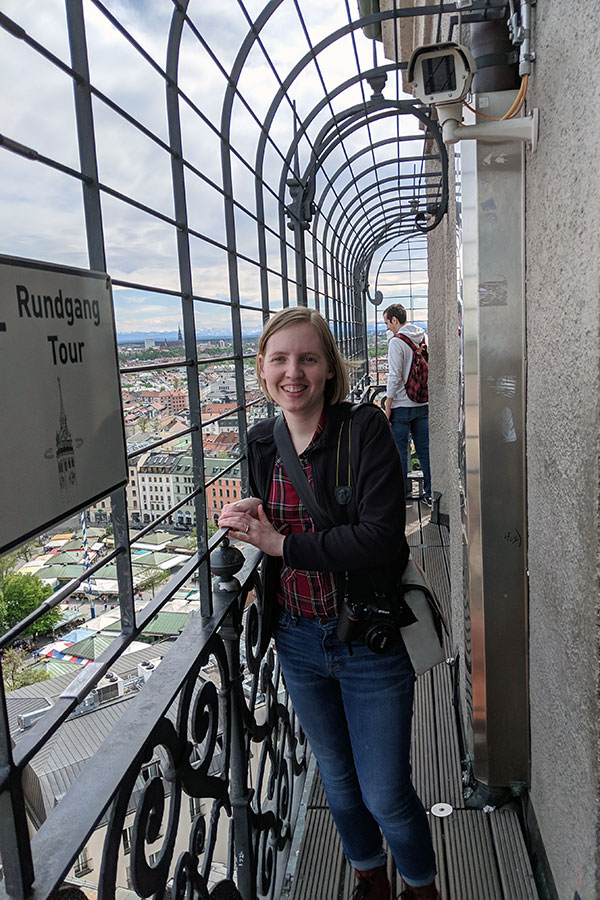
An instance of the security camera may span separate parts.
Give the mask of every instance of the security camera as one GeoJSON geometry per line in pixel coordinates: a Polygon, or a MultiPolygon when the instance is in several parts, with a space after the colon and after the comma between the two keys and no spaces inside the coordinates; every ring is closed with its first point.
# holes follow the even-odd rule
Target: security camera
{"type": "Polygon", "coordinates": [[[444,143],[451,144],[470,139],[492,142],[515,140],[529,143],[533,152],[537,144],[539,114],[536,108],[529,115],[479,123],[474,125],[462,125],[462,102],[469,92],[476,64],[469,50],[464,46],[451,42],[421,46],[413,51],[408,65],[407,76],[416,96],[422,103],[435,105],[444,143]]]}
{"type": "Polygon", "coordinates": [[[465,47],[453,42],[447,42],[422,46],[414,50],[409,61],[407,75],[416,96],[421,102],[438,106],[462,101],[469,91],[476,65],[470,51],[465,47]]]}

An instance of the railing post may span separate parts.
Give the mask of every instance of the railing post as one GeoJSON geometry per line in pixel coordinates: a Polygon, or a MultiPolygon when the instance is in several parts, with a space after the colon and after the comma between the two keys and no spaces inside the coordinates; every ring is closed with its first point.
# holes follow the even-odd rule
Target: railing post
{"type": "Polygon", "coordinates": [[[12,757],[10,735],[3,677],[0,665],[0,712],[1,718],[0,741],[0,850],[7,893],[13,900],[22,900],[30,895],[34,879],[34,872],[20,771],[15,767],[12,757]]]}
{"type": "Polygon", "coordinates": [[[224,643],[230,677],[230,751],[229,794],[232,807],[235,863],[238,889],[244,900],[256,900],[256,864],[252,848],[252,831],[250,806],[252,793],[248,785],[248,768],[250,763],[246,740],[243,711],[243,673],[240,661],[240,638],[243,629],[242,625],[243,603],[246,594],[241,592],[241,585],[235,575],[244,565],[244,557],[240,550],[230,545],[228,537],[211,555],[211,570],[215,578],[213,585],[213,608],[220,608],[224,595],[238,594],[239,602],[228,604],[229,610],[220,628],[220,635],[224,643]]]}
{"type": "Polygon", "coordinates": [[[233,604],[221,627],[220,634],[224,642],[231,679],[231,735],[230,792],[234,829],[234,850],[238,889],[244,900],[256,900],[256,867],[252,847],[252,831],[250,813],[250,807],[252,792],[248,785],[248,767],[250,762],[246,747],[246,737],[242,707],[243,701],[243,668],[240,661],[240,636],[242,632],[241,610],[238,604],[233,604]]]}

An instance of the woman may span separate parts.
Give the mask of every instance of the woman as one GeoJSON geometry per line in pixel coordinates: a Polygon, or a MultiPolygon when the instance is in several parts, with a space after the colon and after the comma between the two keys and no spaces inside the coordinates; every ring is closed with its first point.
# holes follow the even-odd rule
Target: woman
{"type": "Polygon", "coordinates": [[[402,641],[384,654],[373,653],[363,642],[342,643],[336,636],[337,616],[347,572],[368,568],[385,579],[399,581],[409,553],[404,535],[405,504],[400,460],[385,415],[373,405],[359,406],[352,418],[350,457],[353,493],[349,503],[341,505],[334,496],[339,426],[349,415],[347,370],[325,319],[313,309],[293,307],[274,314],[265,327],[258,347],[257,372],[264,394],[282,409],[291,440],[320,506],[335,525],[319,532],[305,509],[279,459],[273,436],[274,418],[263,420],[249,432],[248,453],[253,497],[224,506],[218,524],[267,553],[264,598],[267,641],[273,628],[278,656],[293,705],[315,755],[329,803],[346,855],[358,875],[354,900],[391,900],[381,836],[382,830],[406,884],[403,900],[440,900],[434,883],[435,861],[426,815],[410,781],[410,742],[414,673],[402,641]]]}

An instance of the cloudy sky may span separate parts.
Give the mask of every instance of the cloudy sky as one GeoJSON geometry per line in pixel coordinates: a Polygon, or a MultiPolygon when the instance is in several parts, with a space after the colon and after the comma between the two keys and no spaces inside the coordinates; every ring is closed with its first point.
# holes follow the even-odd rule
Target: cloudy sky
{"type": "MultiPolygon", "coordinates": [[[[93,100],[99,179],[108,190],[101,195],[108,270],[113,280],[130,282],[135,287],[114,287],[118,332],[175,330],[181,320],[179,299],[160,292],[179,290],[170,162],[164,79],[91,0],[83,0],[91,81],[94,87],[139,124],[132,124],[98,97],[93,100]],[[139,209],[119,197],[121,193],[147,208],[139,209]]],[[[224,0],[218,5],[189,0],[190,25],[185,28],[180,51],[179,84],[187,99],[180,102],[184,156],[188,164],[186,187],[191,243],[194,294],[207,299],[196,304],[197,330],[229,328],[229,289],[222,189],[220,125],[226,79],[249,28],[244,11],[253,19],[261,12],[264,0],[224,0]]],[[[325,3],[320,0],[283,0],[247,59],[240,80],[240,96],[234,104],[231,130],[237,247],[242,256],[238,273],[245,328],[260,322],[260,274],[257,265],[255,180],[252,173],[261,124],[281,83],[309,49],[356,15],[356,0],[325,3]]],[[[2,134],[61,166],[80,169],[71,78],[59,66],[71,62],[64,0],[3,0],[2,11],[59,60],[57,65],[4,29],[0,29],[0,66],[2,70],[2,134]]],[[[54,168],[0,148],[1,253],[86,268],[88,264],[81,187],[77,179],[54,168]]],[[[288,94],[303,119],[328,90],[373,64],[373,43],[358,32],[354,40],[346,36],[318,55],[319,64],[310,63],[294,81],[288,94]]],[[[275,233],[267,233],[270,302],[276,306],[281,297],[278,208],[275,198],[282,172],[282,153],[286,153],[295,132],[291,103],[283,100],[270,126],[264,168],[266,220],[275,233]]],[[[105,9],[118,19],[146,54],[164,71],[173,6],[170,0],[105,0],[105,9]]],[[[382,136],[387,125],[375,125],[368,136],[363,131],[353,134],[328,158],[325,173],[332,173],[351,155],[382,136]]],[[[310,129],[311,141],[330,116],[369,97],[357,85],[345,91],[316,117],[310,129]]],[[[305,140],[298,153],[301,171],[308,162],[311,145],[305,140]]],[[[363,157],[350,169],[361,185],[360,171],[374,162],[363,157]]],[[[413,121],[404,116],[398,127],[407,134],[417,131],[413,121]]],[[[384,94],[393,97],[397,86],[393,75],[384,94]]],[[[335,202],[335,192],[330,191],[326,212],[335,202]]],[[[287,252],[287,262],[293,274],[293,253],[287,252]]],[[[378,44],[378,64],[386,63],[378,44]]]]}

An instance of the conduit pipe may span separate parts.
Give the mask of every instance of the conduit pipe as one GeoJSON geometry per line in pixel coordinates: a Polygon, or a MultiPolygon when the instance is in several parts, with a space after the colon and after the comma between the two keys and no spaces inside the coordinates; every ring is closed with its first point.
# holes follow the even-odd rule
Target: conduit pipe
{"type": "Polygon", "coordinates": [[[520,82],[518,71],[518,53],[510,39],[507,21],[503,19],[470,24],[471,40],[471,51],[477,65],[472,84],[473,94],[518,89],[520,82]]]}

